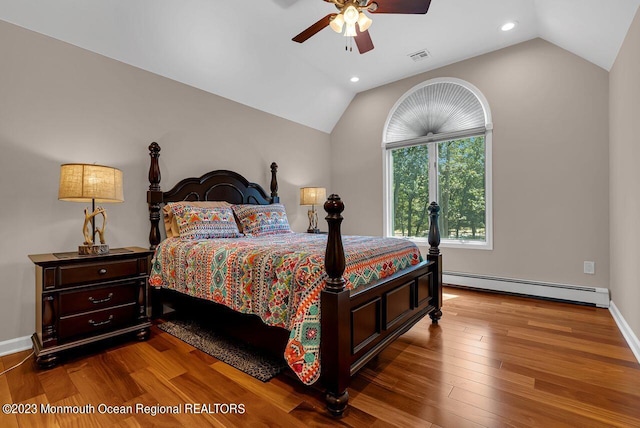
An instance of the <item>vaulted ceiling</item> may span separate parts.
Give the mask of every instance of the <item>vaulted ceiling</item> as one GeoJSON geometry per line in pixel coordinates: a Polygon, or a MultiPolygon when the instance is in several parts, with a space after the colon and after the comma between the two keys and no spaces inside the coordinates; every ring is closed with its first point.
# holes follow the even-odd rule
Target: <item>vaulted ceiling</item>
{"type": "Polygon", "coordinates": [[[192,0],[0,0],[0,19],[284,118],[326,132],[330,132],[356,93],[452,63],[537,37],[541,37],[607,70],[611,68],[640,2],[635,0],[433,0],[427,15],[370,14],[373,23],[369,31],[376,49],[361,55],[353,45],[353,52],[344,49],[350,41],[327,27],[301,45],[291,38],[327,14],[336,12],[335,6],[322,0],[254,0],[248,1],[192,0]],[[507,21],[517,21],[516,29],[508,32],[499,31],[500,26],[507,21]],[[426,49],[428,56],[415,62],[409,55],[426,49]],[[361,78],[356,84],[349,81],[352,75],[361,78]]]}

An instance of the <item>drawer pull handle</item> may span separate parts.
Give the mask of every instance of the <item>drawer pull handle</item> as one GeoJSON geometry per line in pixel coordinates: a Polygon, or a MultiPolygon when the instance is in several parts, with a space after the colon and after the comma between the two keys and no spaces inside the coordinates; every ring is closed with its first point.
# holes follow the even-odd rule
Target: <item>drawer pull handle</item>
{"type": "Polygon", "coordinates": [[[92,296],[88,298],[89,301],[94,304],[99,304],[107,302],[111,300],[113,296],[113,293],[109,293],[106,298],[100,299],[95,299],[92,296]]]}
{"type": "Polygon", "coordinates": [[[97,272],[101,275],[103,275],[107,273],[107,269],[106,268],[102,268],[97,272]]]}
{"type": "Polygon", "coordinates": [[[97,327],[109,324],[113,319],[113,315],[110,315],[108,319],[104,321],[98,322],[95,321],[90,319],[88,322],[88,323],[94,327],[97,327]]]}

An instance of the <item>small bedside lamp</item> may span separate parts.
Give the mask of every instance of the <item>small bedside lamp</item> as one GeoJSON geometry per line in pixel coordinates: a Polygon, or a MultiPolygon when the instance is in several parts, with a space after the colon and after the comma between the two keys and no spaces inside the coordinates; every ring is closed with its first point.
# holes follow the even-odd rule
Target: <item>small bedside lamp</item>
{"type": "Polygon", "coordinates": [[[122,171],[112,167],[90,164],[63,164],[60,171],[59,200],[78,202],[92,202],[92,213],[85,208],[85,218],[83,227],[84,241],[78,248],[78,253],[82,255],[96,255],[109,253],[109,247],[105,242],[104,233],[106,225],[106,211],[101,207],[96,208],[95,203],[108,203],[123,202],[123,188],[122,171]],[[95,218],[98,214],[103,216],[103,223],[100,229],[95,228],[95,218]],[[95,243],[95,234],[99,233],[100,244],[95,243]]]}
{"type": "Polygon", "coordinates": [[[322,205],[326,200],[326,188],[310,187],[305,187],[300,189],[300,205],[311,205],[312,209],[308,211],[309,223],[307,233],[319,233],[317,212],[315,210],[315,205],[322,205]]]}

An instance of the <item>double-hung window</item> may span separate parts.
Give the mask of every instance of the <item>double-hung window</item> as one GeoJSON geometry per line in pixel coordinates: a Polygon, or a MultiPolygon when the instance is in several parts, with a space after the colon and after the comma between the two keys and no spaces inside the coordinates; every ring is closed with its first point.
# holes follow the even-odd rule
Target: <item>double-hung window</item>
{"type": "Polygon", "coordinates": [[[415,87],[401,97],[391,111],[385,125],[383,140],[385,178],[385,230],[387,236],[408,237],[418,242],[427,240],[429,221],[427,208],[431,201],[437,201],[441,208],[439,225],[443,246],[492,249],[491,170],[491,122],[488,104],[479,90],[469,83],[458,79],[445,78],[429,80],[415,87]]]}

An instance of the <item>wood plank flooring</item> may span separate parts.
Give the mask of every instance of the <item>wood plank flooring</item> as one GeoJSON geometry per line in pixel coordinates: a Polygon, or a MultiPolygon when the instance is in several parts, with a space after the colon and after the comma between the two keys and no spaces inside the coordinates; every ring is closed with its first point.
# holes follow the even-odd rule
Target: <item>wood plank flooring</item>
{"type": "MultiPolygon", "coordinates": [[[[282,375],[263,383],[201,352],[153,326],[150,341],[121,343],[109,348],[91,349],[48,371],[37,370],[32,359],[0,378],[0,403],[73,406],[77,409],[93,404],[94,410],[84,414],[44,414],[38,410],[35,414],[0,414],[0,427],[151,427],[232,427],[236,426],[305,427],[336,426],[369,427],[640,427],[640,367],[616,326],[608,310],[590,307],[479,292],[446,287],[442,321],[435,326],[426,318],[395,342],[352,380],[350,406],[344,418],[336,420],[326,415],[321,391],[303,386],[290,376],[282,375]],[[186,406],[219,403],[218,412],[187,411],[186,406]],[[165,409],[181,405],[179,414],[152,414],[159,404],[165,409]],[[125,409],[125,413],[100,412],[99,404],[125,409]],[[148,406],[146,412],[135,412],[135,405],[148,406]],[[231,411],[229,404],[239,405],[244,411],[231,411]]],[[[0,370],[18,363],[30,352],[26,351],[0,358],[0,370]]]]}

